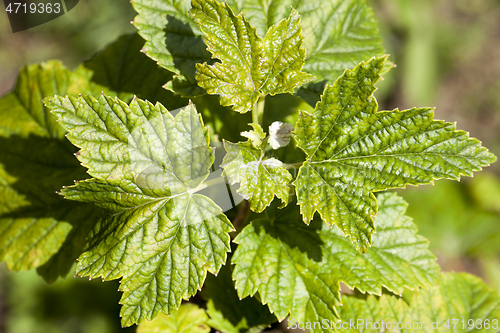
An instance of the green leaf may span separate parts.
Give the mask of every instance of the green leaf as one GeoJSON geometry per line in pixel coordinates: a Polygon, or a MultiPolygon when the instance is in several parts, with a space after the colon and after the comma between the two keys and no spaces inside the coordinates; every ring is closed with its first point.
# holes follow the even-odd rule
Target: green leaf
{"type": "Polygon", "coordinates": [[[478,278],[472,275],[464,273],[443,273],[438,287],[428,290],[423,290],[414,294],[409,304],[405,303],[402,299],[387,295],[383,295],[380,299],[370,296],[365,300],[359,299],[345,295],[342,298],[343,306],[339,308],[339,314],[343,322],[356,321],[361,325],[355,329],[340,329],[341,332],[379,332],[379,329],[372,329],[366,324],[384,321],[386,329],[397,329],[398,322],[408,326],[399,331],[404,332],[468,332],[472,331],[499,332],[498,320],[500,322],[500,297],[495,291],[478,278]],[[473,321],[476,328],[468,326],[469,320],[473,321]],[[489,328],[484,328],[485,320],[489,320],[489,328]],[[497,325],[492,321],[496,320],[497,325]]]}
{"type": "Polygon", "coordinates": [[[227,264],[221,268],[218,276],[208,275],[204,288],[207,292],[207,313],[210,317],[208,324],[218,331],[225,333],[242,333],[252,331],[262,332],[268,326],[277,321],[276,317],[270,313],[268,307],[262,304],[256,299],[252,297],[247,297],[243,299],[239,298],[231,278],[231,264],[227,264]]]}
{"type": "Polygon", "coordinates": [[[18,271],[39,267],[39,272],[47,281],[52,282],[59,276],[65,276],[82,250],[85,237],[95,221],[93,205],[72,203],[64,200],[55,193],[65,184],[70,184],[76,179],[84,179],[87,175],[73,155],[75,149],[64,137],[65,131],[57,124],[56,119],[42,103],[42,98],[56,94],[77,94],[81,92],[89,94],[96,94],[105,89],[90,81],[91,72],[80,67],[73,72],[69,71],[58,61],[51,61],[28,66],[22,68],[13,91],[0,99],[0,261],[4,261],[10,270],[18,271]]]}
{"type": "Polygon", "coordinates": [[[293,92],[294,88],[311,80],[312,76],[301,71],[305,56],[305,50],[302,46],[303,40],[299,14],[293,9],[288,19],[282,20],[268,30],[263,40],[258,36],[254,27],[241,14],[236,17],[230,7],[225,3],[221,5],[215,0],[193,0],[190,12],[204,34],[209,50],[213,56],[221,61],[213,65],[206,64],[196,64],[197,72],[196,77],[198,84],[210,94],[218,94],[222,105],[227,106],[232,105],[234,110],[243,113],[249,111],[261,95],[293,92]]]}
{"type": "Polygon", "coordinates": [[[191,0],[132,0],[132,5],[138,13],[133,22],[140,34],[146,41],[143,50],[149,57],[157,61],[160,66],[176,74],[173,79],[167,84],[165,88],[189,97],[205,94],[203,89],[197,85],[195,77],[195,63],[211,62],[211,57],[202,38],[201,33],[192,19],[188,12],[191,7],[191,0]]]}
{"type": "MultiPolygon", "coordinates": [[[[221,166],[224,170],[223,175],[228,177],[230,184],[241,183],[240,187],[237,191],[244,198],[249,201],[251,209],[256,212],[260,213],[271,203],[275,196],[280,199],[283,205],[288,205],[290,185],[293,179],[291,175],[285,168],[282,162],[274,158],[265,158],[263,149],[254,147],[251,140],[245,142],[233,143],[224,140],[224,147],[227,153],[221,166]]],[[[253,125],[258,127],[260,132],[263,133],[262,129],[257,125],[253,125]]]]}
{"type": "Polygon", "coordinates": [[[435,258],[427,249],[428,243],[423,237],[416,235],[416,227],[409,217],[405,216],[406,203],[394,193],[378,195],[380,207],[376,220],[379,227],[373,239],[373,245],[367,253],[361,255],[339,229],[329,227],[319,219],[314,219],[308,227],[301,221],[298,212],[298,207],[290,205],[273,216],[270,209],[265,211],[271,216],[255,220],[236,237],[235,242],[239,244],[232,261],[235,265],[233,276],[239,296],[244,297],[259,292],[261,299],[280,320],[290,314],[290,320],[307,321],[336,320],[336,311],[340,302],[339,282],[371,294],[381,294],[382,286],[398,294],[402,293],[404,286],[414,290],[420,287],[430,287],[435,283],[439,267],[436,263],[435,258]]]}
{"type": "Polygon", "coordinates": [[[301,14],[301,25],[305,35],[304,46],[307,51],[303,71],[316,76],[312,82],[298,90],[297,94],[313,106],[318,101],[326,84],[333,84],[346,68],[353,68],[363,60],[367,60],[374,56],[380,56],[385,53],[382,45],[382,41],[373,12],[364,0],[301,1],[297,0],[272,0],[264,2],[257,0],[228,0],[227,3],[237,12],[242,11],[245,16],[256,28],[259,34],[265,33],[270,27],[288,16],[292,7],[301,14]]]}
{"type": "Polygon", "coordinates": [[[173,93],[162,88],[163,85],[173,77],[172,73],[160,67],[140,51],[145,41],[137,34],[129,34],[120,37],[102,51],[95,55],[88,61],[82,65],[93,72],[92,81],[106,87],[111,90],[117,92],[117,95],[121,100],[130,102],[134,95],[142,99],[146,99],[154,103],[159,102],[169,109],[176,109],[184,106],[188,104],[188,100],[173,95],[173,93]]]}
{"type": "Polygon", "coordinates": [[[260,148],[262,144],[262,140],[266,139],[266,135],[264,132],[262,128],[259,124],[250,123],[249,125],[253,128],[249,131],[240,132],[241,136],[245,137],[251,142],[253,147],[258,148],[260,148]]]}
{"type": "Polygon", "coordinates": [[[210,328],[207,324],[208,317],[204,310],[199,308],[196,304],[187,303],[181,305],[178,310],[171,315],[162,314],[151,321],[146,321],[140,324],[137,329],[137,333],[210,333],[210,328]]]}
{"type": "Polygon", "coordinates": [[[154,106],[150,103],[135,99],[128,105],[118,99],[113,99],[103,95],[97,100],[87,95],[77,98],[56,96],[47,104],[59,118],[61,123],[68,131],[67,137],[75,145],[81,148],[77,156],[94,178],[63,189],[62,194],[68,199],[94,203],[112,213],[93,230],[89,249],[80,256],[76,274],[84,276],[101,277],[105,280],[122,278],[120,288],[123,292],[121,316],[123,325],[128,326],[146,319],[151,320],[161,311],[170,313],[178,308],[182,299],[187,299],[199,290],[204,282],[207,270],[215,274],[224,262],[229,248],[229,235],[232,225],[214,202],[198,192],[206,186],[203,182],[207,177],[213,161],[213,152],[209,145],[208,134],[193,105],[189,105],[174,117],[159,103],[154,106]]]}
{"type": "Polygon", "coordinates": [[[416,108],[404,111],[397,110],[377,112],[377,103],[373,95],[374,87],[384,66],[385,56],[361,63],[352,71],[348,70],[331,86],[327,86],[320,102],[312,113],[302,112],[294,134],[297,144],[307,155],[307,159],[301,167],[294,183],[304,222],[309,223],[316,210],[329,225],[335,224],[356,243],[357,248],[364,253],[370,245],[375,228],[372,218],[377,212],[377,202],[372,192],[411,185],[430,184],[436,179],[443,178],[457,180],[463,175],[472,176],[473,172],[496,161],[496,157],[483,147],[479,141],[468,137],[468,133],[456,130],[454,124],[433,120],[433,110],[429,108],[416,108]]]}
{"type": "MultiPolygon", "coordinates": [[[[354,68],[360,61],[385,54],[381,38],[373,12],[364,0],[340,0],[326,1],[272,0],[264,3],[257,0],[227,0],[227,4],[237,13],[241,12],[256,29],[258,35],[264,36],[269,28],[290,15],[292,7],[301,14],[301,25],[304,32],[304,47],[307,51],[303,71],[315,75],[314,81],[299,89],[297,94],[311,105],[315,105],[327,83],[333,84],[346,68],[354,68]]],[[[181,77],[189,77],[183,80],[192,86],[194,81],[194,64],[209,61],[210,56],[196,24],[192,20],[187,13],[191,5],[191,0],[167,0],[163,1],[147,0],[132,0],[134,7],[139,14],[134,21],[141,35],[146,39],[145,52],[162,66],[178,74],[183,63],[186,69],[181,77]],[[176,46],[175,41],[183,41],[176,46]]],[[[182,84],[174,81],[170,86],[176,92],[182,84]]],[[[389,62],[386,69],[392,66],[389,62]]]]}
{"type": "Polygon", "coordinates": [[[160,87],[171,75],[158,69],[157,65],[139,52],[142,39],[136,35],[128,35],[120,38],[103,51],[72,72],[68,70],[58,61],[52,61],[22,68],[14,91],[4,96],[0,101],[0,215],[0,248],[0,260],[5,261],[10,270],[22,270],[39,266],[38,272],[51,283],[59,276],[65,276],[81,252],[88,232],[96,220],[93,206],[73,203],[64,200],[55,193],[63,186],[87,177],[85,170],[74,158],[75,149],[64,137],[65,131],[41,101],[44,97],[56,95],[68,95],[91,94],[97,96],[103,91],[110,93],[111,89],[124,99],[131,99],[133,91],[145,98],[167,102],[170,107],[176,108],[186,103],[160,87]]]}

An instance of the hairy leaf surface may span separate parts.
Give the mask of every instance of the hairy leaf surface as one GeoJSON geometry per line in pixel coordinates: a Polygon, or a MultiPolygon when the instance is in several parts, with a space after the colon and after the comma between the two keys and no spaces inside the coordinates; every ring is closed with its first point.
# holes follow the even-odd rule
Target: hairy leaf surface
{"type": "MultiPolygon", "coordinates": [[[[238,191],[245,199],[249,201],[251,209],[258,213],[262,212],[272,201],[275,196],[280,199],[285,206],[288,202],[290,185],[293,179],[291,175],[285,168],[282,162],[274,158],[265,158],[263,150],[259,147],[254,146],[251,139],[245,142],[233,143],[224,140],[224,147],[227,152],[221,165],[224,170],[223,175],[227,176],[231,184],[241,183],[240,187],[238,191]]],[[[260,132],[263,133],[259,125],[260,132]]]]}
{"type": "Polygon", "coordinates": [[[181,305],[178,310],[170,315],[161,314],[151,321],[142,322],[137,329],[137,333],[210,333],[210,328],[207,324],[208,317],[204,309],[200,309],[197,305],[189,303],[181,305]]]}
{"type": "Polygon", "coordinates": [[[374,323],[384,321],[387,328],[389,323],[395,329],[398,323],[407,323],[407,327],[399,331],[404,332],[468,332],[472,331],[499,332],[500,328],[498,324],[500,320],[500,296],[480,279],[472,275],[464,273],[443,273],[439,286],[428,290],[421,290],[413,295],[409,305],[401,299],[384,294],[380,299],[370,296],[365,300],[347,296],[342,297],[343,306],[339,308],[339,314],[343,322],[364,320],[364,324],[356,329],[341,329],[340,332],[379,332],[379,330],[371,329],[365,325],[368,322],[374,323]],[[438,323],[436,329],[429,327],[429,323],[438,323]],[[484,328],[485,320],[489,320],[489,328],[484,328]],[[469,320],[474,321],[474,325],[468,326],[469,320]]]}
{"type": "Polygon", "coordinates": [[[363,292],[380,295],[383,286],[399,295],[405,286],[414,289],[433,286],[439,269],[434,256],[427,250],[428,242],[423,237],[416,235],[416,227],[409,217],[405,216],[406,203],[394,193],[378,195],[380,207],[376,220],[379,227],[370,250],[364,254],[360,254],[348,239],[337,228],[330,228],[319,219],[314,219],[309,227],[301,222],[297,207],[290,205],[286,208],[278,211],[277,215],[255,220],[238,235],[235,240],[239,245],[232,260],[235,265],[233,276],[239,296],[244,297],[258,292],[263,303],[268,305],[271,311],[281,320],[290,314],[290,318],[303,322],[309,321],[336,320],[336,310],[340,304],[339,282],[343,282],[351,288],[356,288],[363,292]]]}
{"type": "Polygon", "coordinates": [[[227,106],[232,105],[234,110],[243,113],[249,111],[261,95],[293,92],[294,88],[311,80],[312,76],[301,71],[305,56],[305,50],[302,46],[303,36],[300,25],[300,16],[294,9],[288,18],[282,20],[268,29],[265,38],[261,39],[257,34],[255,29],[241,14],[236,16],[226,2],[221,5],[215,0],[193,0],[191,13],[204,34],[208,49],[214,57],[222,61],[211,65],[205,63],[196,65],[198,72],[196,76],[199,85],[205,89],[209,94],[218,94],[222,105],[227,106]]]}
{"type": "Polygon", "coordinates": [[[73,156],[75,149],[64,137],[65,130],[57,124],[56,119],[42,103],[42,98],[56,94],[77,94],[81,92],[89,94],[96,94],[106,89],[90,81],[91,72],[80,67],[73,72],[69,71],[58,61],[50,61],[45,63],[32,65],[22,68],[13,91],[0,98],[0,261],[4,261],[9,269],[17,271],[40,267],[39,272],[48,282],[53,282],[60,276],[66,275],[84,246],[85,238],[95,219],[94,208],[90,205],[73,203],[64,200],[55,193],[65,184],[70,184],[76,179],[85,179],[85,171],[73,156]]]}
{"type": "Polygon", "coordinates": [[[61,123],[68,131],[68,139],[81,149],[78,154],[78,158],[94,178],[63,189],[62,194],[68,199],[94,203],[112,213],[94,230],[88,250],[80,256],[77,272],[81,276],[100,277],[106,280],[121,278],[121,288],[124,292],[122,299],[122,323],[127,326],[145,319],[151,320],[161,311],[170,313],[178,308],[182,299],[188,299],[203,285],[207,271],[216,273],[224,262],[229,248],[229,232],[232,226],[220,209],[211,199],[198,193],[203,187],[213,161],[213,151],[208,145],[208,134],[193,105],[189,105],[174,117],[159,103],[154,106],[150,103],[135,99],[128,105],[119,100],[102,95],[98,100],[88,96],[78,98],[56,97],[47,103],[59,117],[61,123]]]}
{"type": "Polygon", "coordinates": [[[329,225],[335,224],[356,243],[357,248],[364,253],[370,245],[375,227],[372,218],[377,212],[377,202],[372,192],[411,185],[430,184],[436,179],[459,179],[461,175],[472,176],[473,171],[477,171],[495,161],[495,157],[475,139],[469,138],[467,132],[455,130],[455,124],[433,120],[433,110],[429,108],[416,108],[404,111],[397,110],[377,112],[377,102],[373,95],[376,83],[384,66],[385,56],[361,63],[352,71],[348,70],[331,86],[327,86],[321,100],[312,113],[302,112],[294,134],[297,144],[307,155],[307,160],[300,168],[295,183],[298,200],[304,220],[308,224],[316,210],[329,225]]]}

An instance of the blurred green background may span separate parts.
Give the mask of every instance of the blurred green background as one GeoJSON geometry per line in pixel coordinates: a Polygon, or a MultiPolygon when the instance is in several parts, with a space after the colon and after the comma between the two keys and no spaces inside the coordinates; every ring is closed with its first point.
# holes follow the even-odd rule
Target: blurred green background
{"type": "MultiPolygon", "coordinates": [[[[436,106],[436,119],[458,122],[458,129],[467,131],[500,157],[500,0],[368,0],[378,18],[386,49],[397,66],[386,75],[376,94],[382,109],[404,109],[416,106],[436,106]]],[[[460,182],[440,181],[433,186],[413,187],[399,192],[409,203],[408,214],[413,217],[422,235],[430,239],[430,248],[437,256],[443,270],[467,271],[482,277],[500,292],[500,162],[473,177],[464,179],[460,182]]],[[[111,282],[104,283],[69,277],[49,286],[33,272],[12,274],[0,264],[0,333],[57,333],[61,332],[81,333],[131,332],[135,329],[122,330],[119,323],[118,284],[111,282]]],[[[62,17],[33,29],[13,34],[5,14],[0,12],[0,96],[9,91],[13,85],[20,67],[27,64],[55,58],[61,59],[70,70],[122,34],[136,31],[130,23],[135,14],[129,2],[122,0],[81,0],[77,7],[62,17]]]]}
{"type": "MultiPolygon", "coordinates": [[[[404,109],[416,106],[436,106],[435,118],[458,123],[456,128],[470,132],[470,135],[477,138],[496,155],[500,157],[500,1],[486,0],[371,0],[384,38],[384,44],[397,66],[389,72],[379,86],[378,99],[383,109],[404,109]]],[[[433,186],[412,187],[398,192],[409,202],[408,214],[413,217],[422,235],[429,239],[431,249],[438,257],[438,262],[444,270],[467,271],[480,276],[500,291],[500,164],[496,163],[471,178],[464,177],[460,182],[439,181],[433,186]]]]}

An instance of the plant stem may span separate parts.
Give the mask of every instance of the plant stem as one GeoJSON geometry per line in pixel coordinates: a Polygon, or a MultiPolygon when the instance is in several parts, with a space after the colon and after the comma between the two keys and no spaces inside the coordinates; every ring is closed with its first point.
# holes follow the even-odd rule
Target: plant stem
{"type": "Polygon", "coordinates": [[[265,104],[265,94],[264,96],[260,96],[257,102],[253,105],[252,112],[252,122],[256,124],[262,125],[262,122],[265,104]]]}
{"type": "Polygon", "coordinates": [[[252,122],[255,124],[259,124],[258,109],[258,102],[257,102],[253,105],[252,112],[252,122]]]}

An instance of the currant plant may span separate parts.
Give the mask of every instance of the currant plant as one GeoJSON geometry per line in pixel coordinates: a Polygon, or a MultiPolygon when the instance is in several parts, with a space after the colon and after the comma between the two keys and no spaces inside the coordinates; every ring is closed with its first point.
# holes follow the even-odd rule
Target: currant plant
{"type": "Polygon", "coordinates": [[[406,201],[388,189],[433,183],[437,179],[458,180],[492,163],[497,159],[476,140],[450,123],[434,119],[433,108],[379,111],[374,94],[378,79],[393,66],[383,49],[373,13],[363,0],[298,1],[214,0],[133,0],[139,35],[124,36],[72,72],[56,60],[23,68],[13,91],[0,99],[0,258],[13,272],[35,268],[49,283],[67,275],[77,260],[76,275],[107,280],[120,279],[122,325],[139,324],[138,332],[257,332],[288,317],[289,323],[316,332],[371,330],[363,326],[345,327],[340,324],[352,321],[418,322],[424,325],[416,330],[430,331],[435,321],[455,323],[455,330],[485,329],[500,332],[500,297],[480,280],[467,274],[440,274],[436,259],[406,213],[406,201]],[[340,295],[340,282],[369,297],[340,295]],[[196,302],[180,304],[200,292],[196,302]],[[404,291],[412,291],[412,297],[400,298],[404,291]]]}

